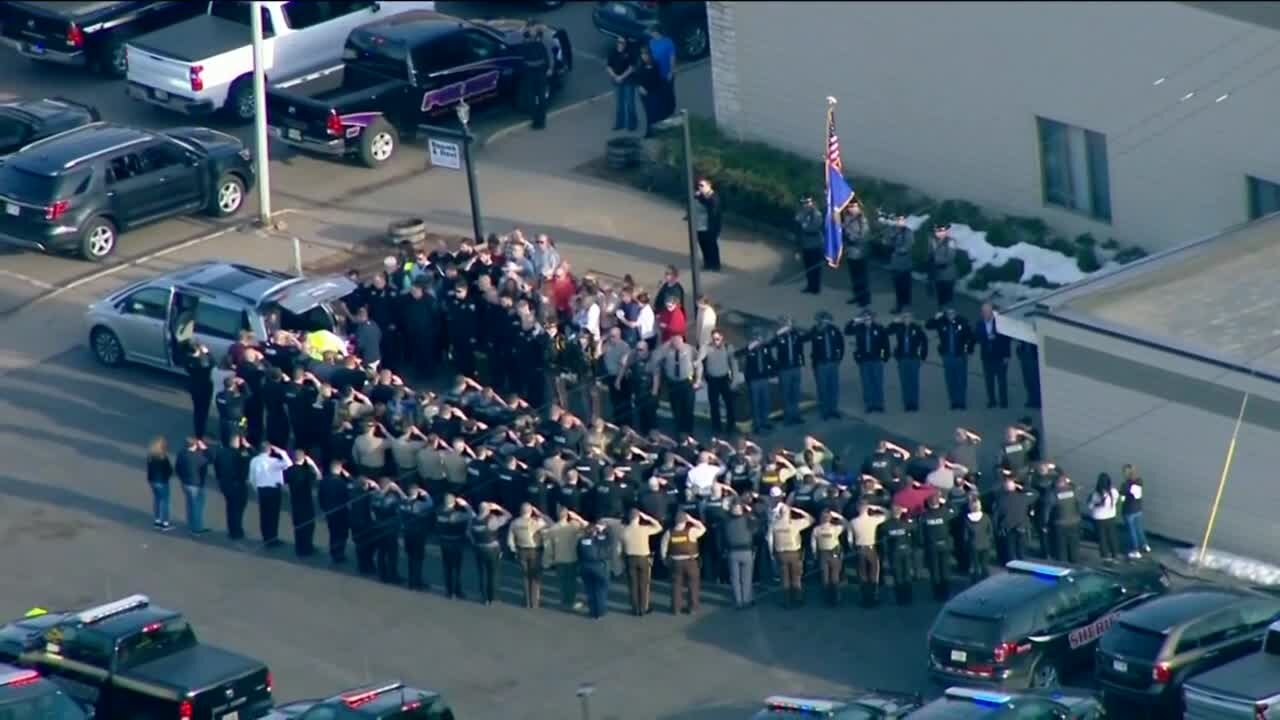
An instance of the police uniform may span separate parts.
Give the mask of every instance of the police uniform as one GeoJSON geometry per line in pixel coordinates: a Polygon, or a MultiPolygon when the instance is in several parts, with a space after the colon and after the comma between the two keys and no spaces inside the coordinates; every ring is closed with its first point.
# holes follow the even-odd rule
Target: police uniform
{"type": "Polygon", "coordinates": [[[905,515],[898,517],[891,517],[880,526],[880,536],[883,547],[883,554],[894,580],[894,589],[897,602],[902,605],[910,604],[913,599],[913,588],[917,573],[916,552],[919,546],[918,528],[916,522],[905,515]]]}
{"type": "Polygon", "coordinates": [[[998,556],[1001,563],[1023,559],[1026,553],[1031,520],[1030,514],[1035,502],[1035,493],[1015,489],[1011,490],[1002,490],[997,494],[993,507],[993,522],[996,535],[998,556]]]}
{"type": "Polygon", "coordinates": [[[841,588],[844,578],[844,552],[843,537],[848,531],[844,524],[837,522],[820,522],[812,528],[812,541],[820,571],[825,598],[828,605],[834,606],[839,604],[841,588]]]}
{"type": "Polygon", "coordinates": [[[931,275],[934,285],[934,291],[939,307],[944,308],[951,304],[954,296],[954,288],[956,280],[956,257],[957,253],[954,240],[948,235],[944,235],[940,240],[936,235],[931,243],[930,259],[931,263],[931,275]]]}
{"type": "Polygon", "coordinates": [[[441,549],[445,591],[449,598],[464,598],[461,583],[462,550],[473,513],[461,507],[455,506],[452,510],[441,506],[436,512],[434,527],[441,549]]]}
{"type": "Polygon", "coordinates": [[[473,375],[476,368],[476,349],[479,332],[479,309],[477,303],[469,296],[461,299],[451,294],[446,303],[448,337],[450,344],[450,359],[456,372],[465,376],[473,375]]]}
{"type": "Polygon", "coordinates": [[[890,356],[888,338],[883,327],[874,321],[871,313],[867,311],[856,321],[849,323],[845,329],[845,333],[853,337],[854,360],[858,365],[865,412],[884,412],[884,363],[890,356]]]}
{"type": "Polygon", "coordinates": [[[479,590],[482,601],[486,604],[492,604],[496,597],[496,589],[500,582],[499,573],[501,562],[500,525],[495,526],[495,515],[476,515],[471,520],[468,530],[468,534],[476,555],[479,590]]]}
{"type": "Polygon", "coordinates": [[[950,523],[956,514],[955,509],[946,505],[940,505],[935,508],[928,508],[920,517],[921,532],[926,565],[936,600],[945,600],[949,593],[949,559],[952,541],[950,527],[950,523]]]}
{"type": "Polygon", "coordinates": [[[906,412],[914,412],[919,409],[920,381],[920,368],[928,356],[928,338],[923,326],[907,318],[894,320],[888,327],[888,332],[893,341],[893,356],[897,362],[903,405],[906,412]]]}
{"type": "Polygon", "coordinates": [[[889,243],[891,250],[889,266],[892,276],[895,298],[894,315],[910,307],[912,300],[912,271],[914,264],[913,252],[914,248],[914,236],[909,227],[894,225],[889,232],[889,243]]]}
{"type": "Polygon", "coordinates": [[[403,531],[403,541],[407,558],[408,588],[418,590],[425,590],[429,587],[424,576],[425,546],[430,527],[430,523],[434,515],[434,503],[429,495],[416,495],[401,506],[401,524],[403,531]]]}
{"type": "Polygon", "coordinates": [[[508,543],[516,556],[521,568],[525,606],[532,609],[540,607],[542,565],[541,550],[542,541],[541,533],[547,526],[547,522],[535,514],[529,517],[518,517],[511,521],[508,536],[508,543]]]}
{"type": "Polygon", "coordinates": [[[1068,563],[1078,563],[1079,557],[1081,512],[1074,485],[1064,478],[1053,491],[1054,499],[1051,505],[1051,531],[1053,539],[1053,556],[1055,560],[1068,563]]]}
{"type": "Polygon", "coordinates": [[[839,366],[845,354],[845,339],[839,329],[831,323],[831,315],[823,310],[817,314],[817,325],[809,334],[811,360],[813,367],[818,403],[823,420],[840,418],[839,406],[840,400],[839,366]]]}
{"type": "Polygon", "coordinates": [[[611,544],[607,535],[603,528],[591,528],[577,542],[577,561],[586,592],[590,616],[598,619],[608,613],[609,565],[611,544]]]}
{"type": "Polygon", "coordinates": [[[951,312],[938,314],[925,325],[938,333],[939,340],[938,351],[943,363],[944,378],[952,410],[967,410],[968,357],[973,347],[972,333],[966,321],[951,312]]]}
{"type": "Polygon", "coordinates": [[[547,74],[550,63],[550,58],[546,48],[542,41],[528,36],[519,47],[521,56],[524,62],[524,69],[520,82],[520,89],[522,105],[530,114],[532,129],[544,129],[546,119],[546,96],[548,84],[547,74]]]}
{"type": "Polygon", "coordinates": [[[770,526],[769,532],[780,573],[784,594],[784,602],[787,607],[797,607],[803,603],[802,575],[803,571],[803,546],[800,534],[812,526],[813,521],[811,517],[796,518],[791,516],[789,509],[786,517],[777,517],[770,526]]]}
{"type": "Polygon", "coordinates": [[[630,389],[634,418],[634,427],[638,433],[647,434],[656,427],[657,399],[653,391],[653,356],[652,352],[643,358],[634,351],[628,358],[623,378],[624,387],[630,389]]]}
{"type": "Polygon", "coordinates": [[[802,420],[799,404],[801,395],[802,369],[804,365],[804,351],[802,339],[788,321],[784,321],[783,326],[771,342],[782,398],[784,422],[790,424],[800,424],[802,420]]]}
{"type": "Polygon", "coordinates": [[[400,517],[402,498],[390,491],[383,491],[372,498],[372,508],[376,534],[375,547],[375,561],[379,578],[383,582],[397,584],[402,581],[399,575],[400,517]]]}
{"type": "Polygon", "coordinates": [[[850,279],[853,293],[850,303],[865,307],[869,306],[871,298],[868,274],[868,223],[862,213],[848,209],[842,215],[841,224],[844,256],[850,279]]]}
{"type": "Polygon", "coordinates": [[[661,353],[659,371],[666,387],[676,433],[682,435],[693,433],[694,390],[692,386],[695,369],[695,356],[693,348],[687,344],[683,344],[677,349],[668,345],[661,353]]]}
{"type": "Polygon", "coordinates": [[[757,434],[768,432],[771,428],[769,420],[772,409],[772,402],[770,390],[770,379],[775,371],[775,363],[771,347],[761,341],[759,331],[754,333],[752,343],[739,353],[744,376],[747,386],[752,416],[753,430],[757,434]]]}
{"type": "Polygon", "coordinates": [[[347,487],[349,496],[352,500],[350,505],[349,520],[351,534],[355,545],[358,572],[362,575],[373,575],[376,571],[374,560],[376,536],[371,506],[373,498],[376,493],[353,481],[347,487]]]}
{"type": "Polygon", "coordinates": [[[682,527],[673,527],[668,531],[666,555],[672,566],[672,614],[679,614],[684,610],[686,588],[689,600],[688,608],[691,613],[696,613],[700,606],[699,541],[702,535],[702,528],[691,522],[686,521],[682,527]]]}
{"type": "Polygon", "coordinates": [[[222,445],[229,445],[231,436],[242,431],[246,424],[246,399],[244,395],[239,389],[235,388],[229,390],[224,388],[215,395],[215,402],[219,418],[219,438],[222,445]]]}
{"type": "Polygon", "coordinates": [[[820,294],[824,254],[823,215],[814,204],[807,203],[798,210],[794,219],[798,229],[800,251],[806,279],[805,293],[820,294]]]}

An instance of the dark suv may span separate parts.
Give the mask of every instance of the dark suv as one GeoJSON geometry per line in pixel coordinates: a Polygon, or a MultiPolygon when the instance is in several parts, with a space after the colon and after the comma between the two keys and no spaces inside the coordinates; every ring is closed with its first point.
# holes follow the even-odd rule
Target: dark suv
{"type": "Polygon", "coordinates": [[[442,697],[435,692],[408,687],[398,681],[353,689],[325,699],[299,701],[286,704],[274,709],[264,720],[380,720],[454,720],[454,714],[442,697]]]}
{"type": "Polygon", "coordinates": [[[1095,674],[1106,704],[1111,708],[1133,705],[1155,711],[1156,716],[1181,716],[1181,685],[1187,678],[1256,651],[1271,622],[1280,616],[1280,599],[1247,592],[1205,587],[1190,589],[1155,600],[1120,616],[1098,644],[1095,674]]]}
{"type": "Polygon", "coordinates": [[[46,99],[20,99],[0,104],[0,155],[7,155],[35,141],[100,120],[98,111],[94,108],[61,98],[46,99]]]}
{"type": "Polygon", "coordinates": [[[36,141],[11,154],[0,167],[0,242],[49,252],[73,252],[90,261],[103,261],[117,250],[119,231],[171,217],[203,210],[218,218],[238,213],[255,178],[251,154],[235,136],[200,127],[173,128],[158,132],[99,122],[36,141]]]}

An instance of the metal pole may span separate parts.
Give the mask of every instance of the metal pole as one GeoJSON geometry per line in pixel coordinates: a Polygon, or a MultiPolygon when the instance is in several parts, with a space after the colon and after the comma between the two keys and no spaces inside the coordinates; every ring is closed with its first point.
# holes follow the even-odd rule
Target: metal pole
{"type": "Polygon", "coordinates": [[[580,701],[582,720],[591,720],[590,707],[590,698],[594,691],[594,686],[591,684],[583,684],[577,689],[576,694],[580,701]]]}
{"type": "Polygon", "coordinates": [[[475,171],[472,156],[472,148],[474,139],[468,131],[463,141],[463,150],[465,158],[465,167],[472,219],[474,238],[477,243],[483,242],[484,238],[481,213],[475,175],[475,171]]]}
{"type": "Polygon", "coordinates": [[[1195,564],[1198,569],[1202,568],[1206,557],[1212,532],[1216,523],[1217,516],[1234,457],[1239,433],[1247,407],[1250,393],[1244,393],[1238,414],[1229,443],[1218,485],[1206,528],[1195,564]]]}
{"type": "Polygon", "coordinates": [[[693,151],[692,147],[689,115],[687,109],[681,109],[680,114],[683,136],[683,148],[685,159],[685,164],[687,199],[687,211],[689,255],[691,270],[692,289],[695,305],[701,295],[697,241],[697,232],[694,211],[696,201],[695,197],[693,151]]]}
{"type": "MultiPolygon", "coordinates": [[[[265,64],[263,42],[262,9],[260,0],[255,0],[250,5],[250,14],[254,70],[253,74],[255,113],[254,121],[255,129],[255,157],[259,206],[259,222],[265,228],[272,228],[272,214],[270,196],[269,145],[267,129],[265,64]]],[[[302,274],[302,262],[300,240],[296,235],[292,237],[293,253],[293,268],[296,274],[302,274]]]]}

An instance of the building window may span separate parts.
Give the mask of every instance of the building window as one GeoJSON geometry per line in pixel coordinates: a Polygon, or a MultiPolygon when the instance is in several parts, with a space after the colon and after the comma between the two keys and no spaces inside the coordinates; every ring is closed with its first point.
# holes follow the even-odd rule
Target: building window
{"type": "Polygon", "coordinates": [[[1248,199],[1249,205],[1249,216],[1251,220],[1257,219],[1275,212],[1280,211],[1280,184],[1264,180],[1251,176],[1247,176],[1248,199]]]}
{"type": "Polygon", "coordinates": [[[1095,219],[1111,222],[1111,209],[1108,166],[1105,135],[1037,116],[1044,197],[1045,203],[1084,213],[1095,219]]]}

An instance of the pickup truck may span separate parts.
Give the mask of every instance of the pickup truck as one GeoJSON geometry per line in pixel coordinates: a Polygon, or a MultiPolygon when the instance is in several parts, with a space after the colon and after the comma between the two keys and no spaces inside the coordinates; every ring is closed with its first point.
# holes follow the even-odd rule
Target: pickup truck
{"type": "MultiPolygon", "coordinates": [[[[127,46],[127,92],[132,98],[188,115],[210,114],[224,110],[234,121],[249,122],[254,117],[255,107],[252,75],[254,67],[249,3],[242,0],[222,0],[201,5],[208,11],[199,16],[130,40],[127,46]]],[[[313,0],[273,1],[260,2],[262,16],[264,65],[269,83],[287,79],[340,64],[342,44],[351,30],[383,13],[420,8],[434,9],[434,2],[400,1],[386,4],[371,0],[332,0],[320,3],[313,0]]]]}
{"type": "MultiPolygon", "coordinates": [[[[363,25],[347,37],[343,65],[331,72],[273,86],[267,93],[268,123],[274,136],[284,143],[308,151],[340,157],[357,156],[367,167],[376,167],[390,160],[399,145],[401,133],[411,135],[419,125],[447,115],[463,100],[474,105],[506,98],[520,102],[530,96],[519,91],[526,65],[520,49],[529,21],[504,19],[469,21],[430,11],[411,11],[363,25]]],[[[572,67],[572,48],[565,30],[546,28],[553,61],[548,68],[547,93],[558,86],[572,67]]]]}
{"type": "Polygon", "coordinates": [[[36,61],[81,66],[116,77],[124,77],[127,67],[125,45],[130,38],[188,19],[204,11],[204,3],[176,1],[98,1],[69,2],[9,1],[0,5],[0,39],[22,55],[36,61]]]}
{"type": "Polygon", "coordinates": [[[33,669],[62,687],[69,697],[95,710],[95,717],[147,720],[251,720],[265,716],[272,708],[271,675],[265,664],[232,652],[199,643],[189,622],[179,613],[153,606],[146,596],[138,595],[77,612],[53,613],[34,618],[23,618],[0,629],[0,654],[11,655],[18,665],[33,669]]]}
{"type": "Polygon", "coordinates": [[[1280,717],[1280,621],[1268,627],[1261,650],[1193,677],[1183,685],[1184,720],[1255,720],[1280,717]]]}

